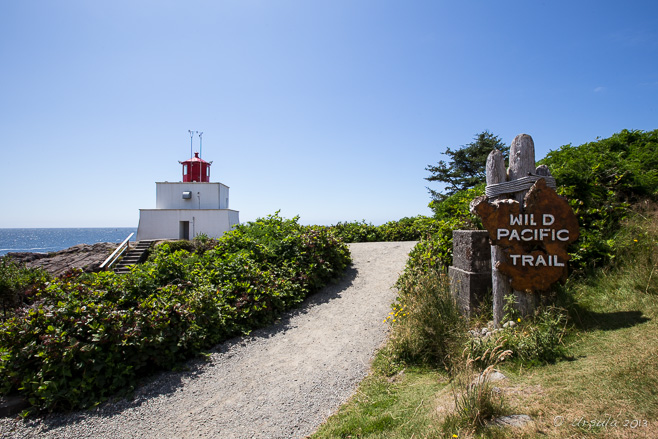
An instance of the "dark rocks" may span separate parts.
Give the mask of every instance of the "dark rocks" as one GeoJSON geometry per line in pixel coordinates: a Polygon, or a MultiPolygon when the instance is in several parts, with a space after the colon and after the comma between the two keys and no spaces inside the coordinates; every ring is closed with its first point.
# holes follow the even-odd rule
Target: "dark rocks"
{"type": "Polygon", "coordinates": [[[18,262],[23,263],[29,268],[41,268],[56,276],[63,274],[71,268],[81,269],[85,272],[93,272],[98,271],[100,265],[116,248],[118,244],[112,243],[97,243],[92,245],[86,244],[80,244],[57,252],[47,253],[8,253],[7,255],[18,262]]]}
{"type": "Polygon", "coordinates": [[[25,398],[19,396],[0,396],[0,417],[6,417],[16,415],[31,406],[25,398]]]}

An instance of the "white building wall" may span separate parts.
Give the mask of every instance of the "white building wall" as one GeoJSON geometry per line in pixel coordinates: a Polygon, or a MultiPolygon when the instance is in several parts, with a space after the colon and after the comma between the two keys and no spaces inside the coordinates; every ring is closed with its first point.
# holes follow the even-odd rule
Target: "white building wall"
{"type": "Polygon", "coordinates": [[[239,212],[237,211],[232,210],[228,210],[229,214],[229,223],[231,226],[231,228],[240,224],[239,221],[239,212]]]}
{"type": "Polygon", "coordinates": [[[180,232],[180,221],[189,221],[189,239],[203,233],[209,237],[218,238],[224,233],[231,230],[233,225],[239,224],[239,212],[225,209],[140,209],[140,217],[136,240],[163,239],[181,239],[180,232]]]}
{"type": "Polygon", "coordinates": [[[229,187],[222,184],[221,183],[219,194],[219,201],[220,209],[229,209],[229,187]]]}
{"type": "Polygon", "coordinates": [[[156,182],[156,209],[228,209],[229,187],[220,183],[198,182],[156,182]],[[191,192],[191,197],[187,199],[183,198],[184,192],[191,192]]]}

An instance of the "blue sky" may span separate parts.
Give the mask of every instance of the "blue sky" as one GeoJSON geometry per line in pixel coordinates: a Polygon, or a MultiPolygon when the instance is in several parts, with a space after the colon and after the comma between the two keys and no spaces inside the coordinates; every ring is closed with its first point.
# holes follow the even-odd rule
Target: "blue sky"
{"type": "Polygon", "coordinates": [[[538,158],[566,143],[580,144],[627,129],[658,129],[658,1],[390,1],[386,0],[80,1],[0,1],[0,153],[1,227],[137,227],[140,208],[155,208],[155,181],[180,181],[180,164],[190,153],[189,129],[203,131],[203,158],[213,161],[210,179],[231,186],[231,206],[245,222],[279,211],[285,217],[300,215],[302,224],[324,224],[363,219],[374,224],[430,212],[425,167],[444,158],[442,151],[469,143],[477,133],[488,129],[509,144],[519,132],[533,136],[538,158]]]}

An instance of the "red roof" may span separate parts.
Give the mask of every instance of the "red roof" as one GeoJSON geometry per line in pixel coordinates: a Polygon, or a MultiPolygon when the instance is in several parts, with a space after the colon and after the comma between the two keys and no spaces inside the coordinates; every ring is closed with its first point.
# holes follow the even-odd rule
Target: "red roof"
{"type": "Polygon", "coordinates": [[[195,163],[197,162],[210,164],[210,162],[208,162],[200,158],[198,152],[195,152],[195,157],[189,159],[185,161],[180,161],[178,162],[182,164],[187,163],[195,163]]]}

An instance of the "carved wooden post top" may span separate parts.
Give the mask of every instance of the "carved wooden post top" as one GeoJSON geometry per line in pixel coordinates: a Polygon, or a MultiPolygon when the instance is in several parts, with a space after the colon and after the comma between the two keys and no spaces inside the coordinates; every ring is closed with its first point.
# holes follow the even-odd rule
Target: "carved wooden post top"
{"type": "MultiPolygon", "coordinates": [[[[510,151],[508,177],[510,181],[524,177],[535,171],[535,152],[534,143],[532,137],[526,134],[519,134],[514,139],[510,147],[510,151]]],[[[513,198],[520,202],[524,199],[525,192],[514,194],[513,198]]]]}

